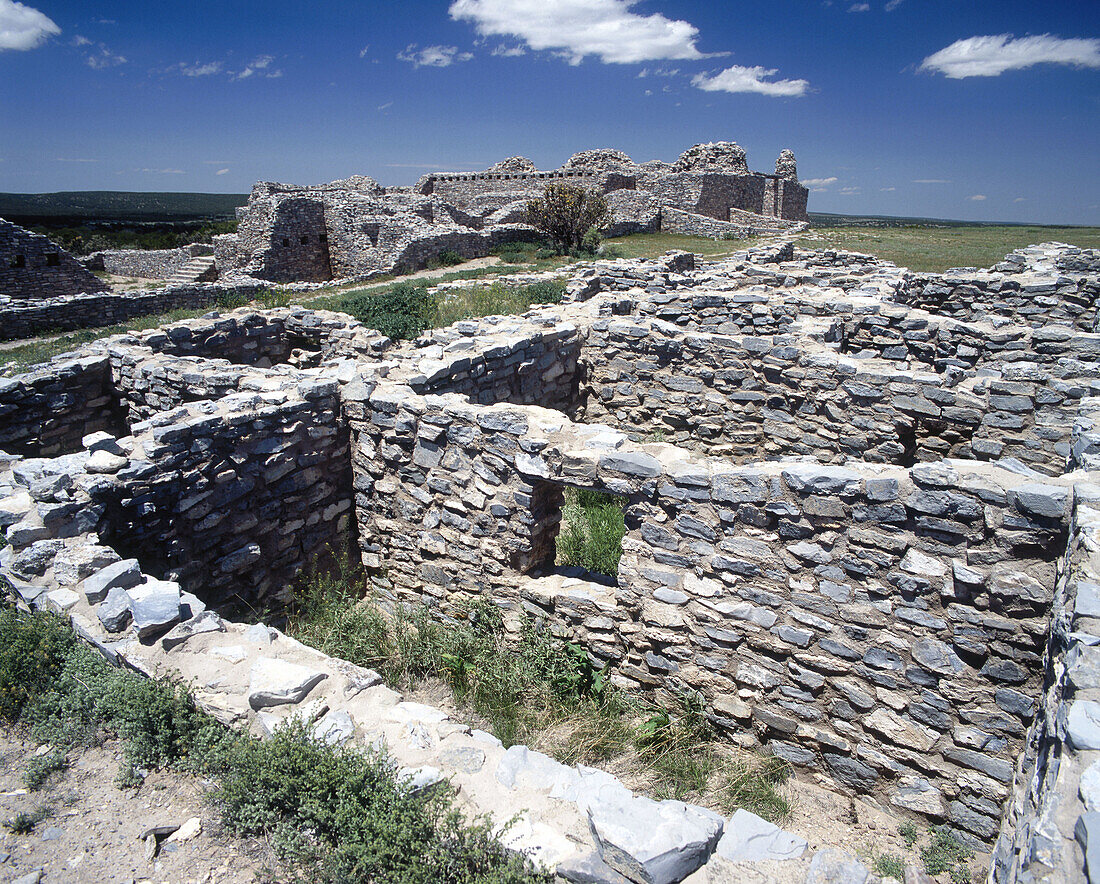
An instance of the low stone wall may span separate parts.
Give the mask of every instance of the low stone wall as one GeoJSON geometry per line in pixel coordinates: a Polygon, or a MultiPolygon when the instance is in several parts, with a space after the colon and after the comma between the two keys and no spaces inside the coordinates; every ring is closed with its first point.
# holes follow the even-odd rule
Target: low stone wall
{"type": "Polygon", "coordinates": [[[155,280],[167,280],[193,257],[214,254],[213,246],[196,243],[175,249],[155,250],[125,249],[100,251],[86,257],[83,262],[89,269],[105,271],[114,275],[155,280]]]}
{"type": "Polygon", "coordinates": [[[1083,250],[1075,247],[1049,243],[1039,247],[1012,253],[989,271],[969,269],[934,276],[920,275],[912,277],[898,293],[898,300],[902,303],[934,311],[942,315],[965,320],[1002,316],[1037,327],[1053,323],[1064,323],[1089,332],[1097,330],[1097,302],[1100,297],[1100,287],[1093,269],[1100,260],[1097,250],[1083,250]],[[1039,253],[1045,259],[1037,263],[1032,258],[1039,253]]]}
{"type": "Polygon", "coordinates": [[[366,565],[384,569],[398,600],[436,605],[443,615],[470,596],[486,595],[517,615],[525,609],[550,614],[614,670],[615,681],[667,703],[685,692],[699,693],[717,722],[737,731],[751,725],[763,746],[796,764],[815,767],[860,793],[878,791],[898,805],[944,819],[981,841],[993,839],[1015,758],[1041,686],[1033,670],[1044,647],[1056,552],[1065,546],[1067,486],[1033,484],[1000,470],[948,463],[898,470],[785,463],[740,469],[700,460],[669,446],[633,447],[608,427],[568,424],[555,411],[519,406],[473,407],[456,396],[418,397],[406,388],[381,386],[349,412],[361,545],[366,565]],[[601,594],[557,592],[525,575],[552,568],[562,487],[593,487],[629,497],[618,585],[601,594]]]}
{"type": "Polygon", "coordinates": [[[121,428],[121,415],[113,388],[109,361],[104,356],[84,354],[59,358],[28,373],[9,379],[0,379],[0,449],[13,454],[35,457],[51,457],[81,450],[83,437],[91,433],[104,430],[116,431],[121,428]]]}
{"type": "Polygon", "coordinates": [[[216,305],[220,298],[254,298],[264,287],[260,283],[229,284],[194,284],[144,291],[119,293],[85,294],[47,300],[0,303],[0,340],[23,339],[53,332],[61,332],[119,324],[137,317],[167,312],[178,309],[199,309],[216,305]]]}

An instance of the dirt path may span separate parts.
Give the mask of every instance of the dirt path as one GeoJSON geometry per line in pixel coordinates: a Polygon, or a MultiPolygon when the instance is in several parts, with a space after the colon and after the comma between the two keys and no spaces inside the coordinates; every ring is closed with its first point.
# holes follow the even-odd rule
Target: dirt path
{"type": "Polygon", "coordinates": [[[113,783],[123,754],[118,742],[69,753],[69,768],[53,775],[42,789],[28,793],[21,778],[26,764],[38,746],[8,728],[0,728],[0,821],[10,821],[16,814],[47,806],[51,813],[26,834],[14,834],[6,825],[0,828],[0,881],[7,882],[42,871],[41,884],[68,882],[117,882],[121,884],[254,884],[268,854],[265,842],[245,841],[227,835],[220,830],[216,812],[206,803],[204,783],[192,776],[153,771],[139,789],[120,789],[113,783]],[[173,844],[162,838],[156,859],[147,859],[147,847],[139,836],[151,826],[183,824],[195,817],[201,821],[201,833],[173,844]]]}

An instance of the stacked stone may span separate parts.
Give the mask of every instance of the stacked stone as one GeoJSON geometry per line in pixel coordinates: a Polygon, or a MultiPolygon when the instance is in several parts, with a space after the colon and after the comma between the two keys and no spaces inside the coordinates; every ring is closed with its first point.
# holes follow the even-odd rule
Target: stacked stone
{"type": "Polygon", "coordinates": [[[180,248],[157,250],[125,249],[95,252],[83,259],[84,266],[90,269],[103,271],[120,276],[159,280],[166,280],[171,277],[194,257],[213,254],[213,247],[204,244],[194,243],[180,248]]]}
{"type": "Polygon", "coordinates": [[[113,395],[111,365],[103,355],[67,355],[12,379],[0,379],[0,448],[14,454],[50,457],[79,450],[83,436],[101,430],[117,430],[121,425],[121,412],[113,395]]]}
{"type": "Polygon", "coordinates": [[[257,296],[264,286],[258,281],[236,284],[190,284],[145,291],[78,295],[31,301],[15,301],[0,299],[0,340],[11,340],[32,337],[52,331],[65,331],[124,323],[136,317],[167,312],[178,309],[195,309],[213,306],[222,298],[242,298],[250,300],[257,296]]]}
{"type": "Polygon", "coordinates": [[[76,258],[46,237],[26,230],[0,218],[0,296],[17,299],[40,299],[66,297],[81,293],[101,292],[107,289],[107,285],[82,265],[76,258]]]}

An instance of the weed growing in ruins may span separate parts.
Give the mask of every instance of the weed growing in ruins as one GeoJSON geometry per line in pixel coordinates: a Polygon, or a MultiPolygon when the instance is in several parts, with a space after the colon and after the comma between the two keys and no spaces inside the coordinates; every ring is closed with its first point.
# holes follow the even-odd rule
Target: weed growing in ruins
{"type": "MultiPolygon", "coordinates": [[[[467,819],[454,808],[452,795],[444,788],[414,793],[386,755],[349,748],[337,749],[311,737],[303,723],[280,730],[266,743],[226,728],[196,708],[190,695],[179,685],[149,680],[113,667],[77,639],[60,618],[0,607],[0,683],[4,690],[3,719],[29,727],[37,739],[48,737],[55,745],[93,739],[104,732],[122,737],[130,764],[123,771],[135,786],[142,782],[138,767],[167,767],[196,772],[215,780],[214,799],[230,832],[269,835],[283,864],[281,880],[327,884],[365,884],[369,882],[521,884],[549,881],[522,858],[499,846],[488,818],[467,819]]],[[[27,834],[51,812],[47,805],[3,822],[15,834],[27,834]]]]}
{"type": "Polygon", "coordinates": [[[40,755],[36,755],[30,759],[25,768],[23,775],[23,782],[28,790],[35,791],[41,788],[48,780],[52,774],[65,769],[68,763],[64,752],[54,749],[40,755]]]}
{"type": "Polygon", "coordinates": [[[425,264],[426,269],[438,269],[444,267],[456,266],[469,260],[454,250],[444,250],[438,254],[428,259],[425,264]]]}
{"type": "Polygon", "coordinates": [[[248,305],[251,300],[248,296],[240,292],[229,290],[221,290],[216,294],[215,303],[218,308],[222,310],[234,310],[248,305]]]}
{"type": "Polygon", "coordinates": [[[615,577],[622,552],[622,539],[625,534],[624,508],[627,499],[587,489],[568,488],[562,510],[562,528],[557,539],[558,564],[580,567],[588,571],[615,577]]]}
{"type": "Polygon", "coordinates": [[[931,829],[929,844],[921,849],[920,853],[927,874],[934,875],[947,872],[954,884],[967,884],[970,877],[967,865],[971,851],[962,844],[946,829],[931,829]]]}
{"type": "Polygon", "coordinates": [[[916,825],[911,820],[906,820],[901,823],[898,828],[898,834],[905,842],[907,847],[912,849],[918,840],[920,834],[916,825]]]}
{"type": "Polygon", "coordinates": [[[368,327],[396,340],[406,340],[414,338],[433,325],[436,312],[436,302],[425,285],[407,281],[396,284],[389,290],[375,294],[352,293],[339,299],[337,309],[348,313],[368,327]]]}
{"type": "Polygon", "coordinates": [[[3,826],[16,835],[23,835],[31,833],[38,824],[52,815],[52,808],[44,803],[32,811],[21,812],[10,818],[3,821],[3,826]]]}
{"type": "Polygon", "coordinates": [[[555,304],[560,302],[564,293],[565,283],[561,280],[548,280],[525,285],[512,285],[499,281],[494,282],[487,286],[476,286],[453,291],[440,301],[434,323],[435,327],[445,327],[457,321],[495,315],[509,315],[522,313],[537,304],[555,304]]]}
{"type": "Polygon", "coordinates": [[[260,289],[255,299],[263,309],[272,309],[289,306],[294,301],[294,297],[291,293],[284,289],[278,288],[265,288],[260,289]]]}
{"type": "Polygon", "coordinates": [[[875,873],[882,877],[892,877],[900,881],[904,878],[905,864],[901,858],[893,854],[883,854],[875,857],[873,865],[875,873]]]}

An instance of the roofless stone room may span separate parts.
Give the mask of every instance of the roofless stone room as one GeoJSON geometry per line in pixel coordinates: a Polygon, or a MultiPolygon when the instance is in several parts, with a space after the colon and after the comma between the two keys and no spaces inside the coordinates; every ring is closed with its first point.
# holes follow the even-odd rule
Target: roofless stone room
{"type": "Polygon", "coordinates": [[[417,0],[401,5],[255,6],[236,0],[190,7],[0,0],[0,72],[7,74],[0,190],[0,881],[410,884],[1096,884],[1100,868],[1100,180],[1094,173],[1100,14],[1077,4],[950,4],[927,0],[728,6],[672,0],[417,0]]]}

